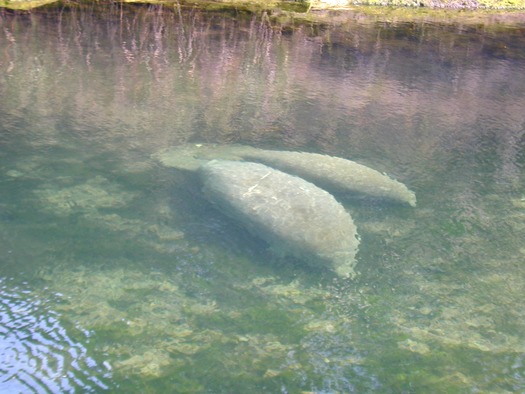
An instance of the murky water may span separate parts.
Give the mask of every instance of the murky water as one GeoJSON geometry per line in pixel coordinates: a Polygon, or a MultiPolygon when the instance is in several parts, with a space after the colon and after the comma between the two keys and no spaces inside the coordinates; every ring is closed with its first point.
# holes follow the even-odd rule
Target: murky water
{"type": "Polygon", "coordinates": [[[284,23],[263,15],[210,13],[155,7],[96,8],[38,11],[24,15],[0,14],[0,358],[0,392],[175,392],[179,393],[304,392],[525,392],[525,360],[525,223],[525,24],[456,24],[381,22],[365,18],[337,18],[337,23],[284,23]],[[199,143],[239,143],[263,148],[317,152],[351,159],[388,174],[415,190],[419,204],[414,208],[378,201],[337,196],[354,218],[361,238],[356,280],[344,280],[291,259],[275,256],[263,243],[216,210],[203,198],[196,174],[162,166],[151,155],[167,147],[199,143]]]}

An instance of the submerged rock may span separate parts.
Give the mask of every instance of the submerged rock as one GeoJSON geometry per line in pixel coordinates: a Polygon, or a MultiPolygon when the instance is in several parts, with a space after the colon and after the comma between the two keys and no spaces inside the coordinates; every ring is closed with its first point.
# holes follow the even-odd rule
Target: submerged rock
{"type": "Polygon", "coordinates": [[[228,216],[236,220],[252,233],[268,242],[272,247],[282,252],[299,258],[312,265],[325,264],[342,277],[354,276],[355,257],[359,244],[355,226],[351,217],[332,195],[309,182],[258,163],[213,160],[202,165],[198,171],[204,185],[204,192],[208,199],[228,216]]]}
{"type": "Polygon", "coordinates": [[[211,159],[244,160],[258,162],[305,179],[326,190],[336,193],[347,192],[356,193],[383,199],[387,199],[416,206],[416,197],[414,192],[410,190],[403,184],[371,168],[346,159],[315,153],[264,150],[247,146],[235,145],[199,145],[179,147],[161,152],[155,155],[164,165],[189,170],[195,170],[204,162],[211,159]]]}

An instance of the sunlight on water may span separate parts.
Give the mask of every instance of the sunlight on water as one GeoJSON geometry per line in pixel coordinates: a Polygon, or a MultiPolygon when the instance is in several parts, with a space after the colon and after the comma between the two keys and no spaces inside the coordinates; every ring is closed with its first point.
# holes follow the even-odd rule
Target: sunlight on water
{"type": "MultiPolygon", "coordinates": [[[[326,23],[281,23],[266,15],[208,13],[165,7],[111,6],[107,8],[50,10],[1,15],[0,54],[0,335],[0,391],[15,392],[251,392],[315,393],[412,392],[520,392],[525,390],[525,269],[525,170],[525,65],[523,26],[385,22],[368,19],[338,18],[326,23]],[[210,204],[192,167],[196,157],[180,155],[178,162],[185,171],[164,165],[158,154],[167,148],[194,149],[197,145],[234,143],[266,149],[315,152],[352,160],[381,172],[417,193],[417,206],[334,192],[334,198],[351,214],[360,238],[355,280],[342,279],[326,268],[307,266],[301,259],[282,255],[210,204]]],[[[208,158],[222,158],[223,152],[214,146],[208,158]]]]}
{"type": "MultiPolygon", "coordinates": [[[[9,280],[2,280],[0,290],[1,301],[0,310],[0,356],[2,360],[1,371],[2,392],[20,393],[25,392],[66,392],[71,393],[81,389],[86,393],[110,388],[104,382],[110,375],[103,365],[98,366],[95,360],[91,358],[83,344],[75,341],[60,324],[58,315],[47,308],[31,292],[12,285],[9,280]]],[[[79,331],[80,336],[85,342],[87,338],[79,331]]]]}

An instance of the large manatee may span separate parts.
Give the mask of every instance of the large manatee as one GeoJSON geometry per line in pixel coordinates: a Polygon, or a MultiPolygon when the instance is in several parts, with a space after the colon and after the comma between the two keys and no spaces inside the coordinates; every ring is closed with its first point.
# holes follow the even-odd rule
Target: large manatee
{"type": "Polygon", "coordinates": [[[199,174],[204,185],[203,190],[207,198],[225,214],[244,226],[253,234],[265,240],[273,247],[286,254],[292,255],[312,265],[324,264],[343,277],[354,276],[355,257],[359,244],[355,226],[351,217],[331,194],[304,180],[258,163],[218,160],[213,160],[199,166],[199,174]]]}
{"type": "Polygon", "coordinates": [[[196,169],[204,161],[213,159],[244,160],[262,163],[285,172],[301,177],[332,193],[349,192],[362,194],[378,198],[387,199],[416,206],[416,195],[403,184],[375,170],[347,159],[314,153],[266,150],[240,145],[204,145],[198,144],[174,148],[158,153],[156,156],[164,165],[187,169],[196,169]]]}

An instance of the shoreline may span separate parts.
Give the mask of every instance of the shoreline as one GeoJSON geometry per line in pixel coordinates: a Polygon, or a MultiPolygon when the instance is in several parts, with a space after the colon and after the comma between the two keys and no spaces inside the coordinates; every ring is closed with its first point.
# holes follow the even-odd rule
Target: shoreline
{"type": "MultiPolygon", "coordinates": [[[[322,0],[300,1],[256,0],[226,0],[222,1],[204,0],[187,0],[183,1],[171,0],[147,0],[141,1],[130,0],[111,4],[155,4],[169,7],[198,8],[204,11],[234,10],[252,12],[270,11],[275,13],[288,14],[293,17],[306,18],[311,15],[315,16],[325,13],[351,13],[376,16],[386,16],[397,17],[410,15],[409,20],[417,19],[420,14],[441,17],[455,17],[458,13],[468,17],[470,13],[475,13],[495,15],[503,15],[514,14],[518,15],[517,21],[525,21],[525,0],[362,0],[322,0]]],[[[0,8],[16,11],[29,11],[43,6],[58,7],[91,4],[104,6],[110,3],[83,1],[76,2],[56,0],[0,0],[0,8]]]]}

